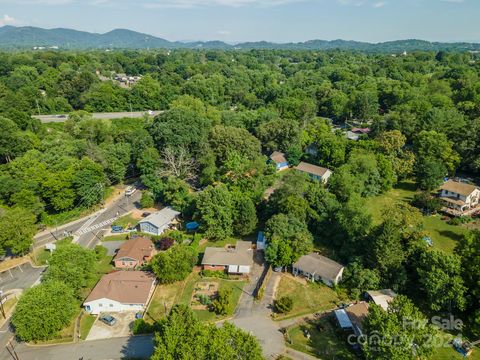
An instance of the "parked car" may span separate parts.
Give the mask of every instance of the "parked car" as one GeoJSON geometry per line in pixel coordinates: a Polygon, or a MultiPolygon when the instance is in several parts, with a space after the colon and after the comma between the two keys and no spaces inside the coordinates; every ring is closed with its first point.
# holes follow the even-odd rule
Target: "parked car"
{"type": "Polygon", "coordinates": [[[133,194],[136,190],[136,188],[131,186],[130,186],[126,188],[125,192],[125,196],[129,196],[133,195],[133,194]]]}
{"type": "Polygon", "coordinates": [[[111,232],[114,233],[122,233],[124,230],[122,226],[114,225],[110,228],[112,228],[111,232]]]}
{"type": "Polygon", "coordinates": [[[100,320],[106,324],[110,326],[112,326],[116,324],[116,318],[110,315],[104,315],[100,317],[100,320]]]}

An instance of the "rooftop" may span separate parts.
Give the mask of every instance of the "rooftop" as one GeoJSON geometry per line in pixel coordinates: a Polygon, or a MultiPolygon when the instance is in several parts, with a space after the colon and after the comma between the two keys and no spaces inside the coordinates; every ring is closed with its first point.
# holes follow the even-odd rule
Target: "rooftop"
{"type": "Polygon", "coordinates": [[[124,258],[128,258],[140,261],[146,257],[151,256],[154,247],[151,240],[143,237],[139,237],[125,242],[120,246],[119,250],[114,259],[116,260],[124,258]]]}
{"type": "Polygon", "coordinates": [[[295,168],[299,171],[305,172],[310,174],[317,175],[321,177],[325,175],[328,171],[331,171],[329,169],[311,164],[304,162],[300,162],[295,168]]]}
{"type": "Polygon", "coordinates": [[[248,241],[237,241],[236,246],[234,247],[206,247],[204,255],[202,261],[202,265],[215,265],[226,266],[230,265],[249,266],[253,266],[253,256],[252,243],[248,241]]]}
{"type": "Polygon", "coordinates": [[[388,308],[388,304],[396,297],[396,293],[394,292],[390,289],[381,289],[383,290],[373,291],[367,291],[367,293],[372,300],[375,304],[380,306],[385,310],[389,309],[388,308]]]}
{"type": "Polygon", "coordinates": [[[441,186],[441,189],[444,190],[466,196],[470,195],[476,188],[477,190],[477,186],[461,182],[455,181],[450,179],[441,186]]]}
{"type": "Polygon", "coordinates": [[[295,267],[300,269],[305,272],[312,274],[317,274],[323,278],[331,281],[335,280],[339,273],[343,269],[343,265],[340,264],[328,258],[316,253],[310,253],[310,254],[302,256],[298,261],[294,263],[295,267]]]}
{"type": "Polygon", "coordinates": [[[134,304],[145,304],[148,300],[151,289],[155,281],[154,275],[143,271],[117,271],[104,275],[96,285],[84,302],[90,302],[104,298],[113,300],[121,303],[134,304]]]}
{"type": "Polygon", "coordinates": [[[270,155],[270,159],[274,162],[278,164],[279,163],[284,163],[288,162],[286,158],[284,153],[276,151],[270,155]]]}
{"type": "Polygon", "coordinates": [[[362,301],[350,306],[345,309],[352,324],[358,328],[361,329],[363,320],[365,319],[368,314],[368,311],[369,307],[368,303],[362,301]]]}
{"type": "Polygon", "coordinates": [[[180,215],[180,212],[176,211],[169,207],[166,207],[161,210],[154,213],[141,220],[140,223],[147,222],[148,222],[155,226],[159,228],[172,222],[176,217],[180,215]]]}

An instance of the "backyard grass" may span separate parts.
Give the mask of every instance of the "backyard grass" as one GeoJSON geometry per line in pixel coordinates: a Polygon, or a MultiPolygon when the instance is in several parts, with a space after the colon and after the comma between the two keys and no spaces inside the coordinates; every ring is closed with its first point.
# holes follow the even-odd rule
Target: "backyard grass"
{"type": "Polygon", "coordinates": [[[324,360],[343,359],[348,360],[357,358],[352,352],[346,340],[346,335],[333,325],[329,317],[324,317],[319,320],[313,320],[291,328],[287,332],[287,345],[295,350],[300,351],[324,360]],[[310,334],[310,339],[305,335],[310,334]]]}
{"type": "Polygon", "coordinates": [[[300,278],[298,280],[289,275],[286,274],[282,276],[276,292],[276,299],[280,298],[284,296],[290,296],[293,300],[293,308],[288,314],[275,314],[275,320],[282,320],[316,312],[322,312],[333,309],[336,307],[340,300],[336,292],[330,288],[320,283],[311,283],[313,282],[302,283],[300,278]]]}
{"type": "MultiPolygon", "coordinates": [[[[48,249],[47,251],[44,246],[43,246],[34,250],[34,252],[31,257],[35,265],[40,266],[47,265],[47,262],[51,255],[51,253],[48,249]]],[[[67,244],[71,242],[73,238],[69,237],[64,239],[56,241],[55,245],[57,246],[61,246],[63,244],[67,244]]]]}
{"type": "MultiPolygon", "coordinates": [[[[464,226],[449,225],[446,221],[442,220],[440,215],[423,216],[424,231],[433,241],[433,248],[444,251],[448,253],[452,253],[455,246],[459,239],[468,231],[464,226]]],[[[405,181],[398,184],[397,188],[395,188],[382,195],[373,198],[367,199],[367,206],[372,216],[374,224],[377,225],[382,221],[382,215],[386,208],[399,201],[410,202],[413,198],[416,191],[416,187],[414,183],[410,181],[405,181]]]]}
{"type": "MultiPolygon", "coordinates": [[[[434,353],[431,358],[437,360],[455,360],[466,359],[461,354],[457,352],[449,342],[455,337],[450,334],[444,332],[440,332],[440,336],[444,339],[438,342],[438,346],[434,351],[434,353]]],[[[474,347],[472,354],[467,358],[470,360],[480,360],[480,347],[474,347]]]]}
{"type": "Polygon", "coordinates": [[[193,311],[201,321],[216,321],[231,316],[238,302],[246,282],[245,281],[231,280],[215,278],[202,278],[198,272],[193,272],[183,281],[172,284],[158,285],[146,313],[145,320],[149,322],[159,321],[175,304],[182,304],[191,305],[191,299],[198,282],[212,281],[219,283],[219,289],[232,288],[232,305],[231,310],[226,316],[218,316],[213,312],[206,310],[202,310],[194,309],[193,311]]]}
{"type": "Polygon", "coordinates": [[[81,339],[84,340],[86,339],[95,321],[96,317],[85,313],[82,317],[80,323],[80,331],[81,339]]]}

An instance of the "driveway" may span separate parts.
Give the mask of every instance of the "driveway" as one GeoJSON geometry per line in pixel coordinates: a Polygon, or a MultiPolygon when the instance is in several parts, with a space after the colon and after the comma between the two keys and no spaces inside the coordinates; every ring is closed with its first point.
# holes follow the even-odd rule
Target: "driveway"
{"type": "Polygon", "coordinates": [[[125,241],[122,240],[118,241],[104,241],[99,244],[107,249],[107,255],[112,256],[116,254],[116,252],[125,241]]]}
{"type": "Polygon", "coordinates": [[[273,298],[276,285],[280,277],[279,273],[273,273],[267,283],[263,299],[259,302],[254,300],[253,293],[257,280],[263,269],[263,266],[255,264],[251,278],[251,283],[246,286],[235,311],[234,318],[231,322],[240,328],[256,337],[262,347],[264,355],[266,359],[275,359],[285,351],[284,339],[283,335],[280,331],[280,327],[278,323],[274,322],[271,318],[273,298]]]}
{"type": "Polygon", "coordinates": [[[101,313],[95,321],[86,339],[87,341],[105,339],[117,337],[125,337],[131,335],[131,328],[132,324],[135,319],[135,312],[109,313],[108,314],[113,316],[118,321],[112,326],[108,325],[98,319],[103,315],[101,313]]]}

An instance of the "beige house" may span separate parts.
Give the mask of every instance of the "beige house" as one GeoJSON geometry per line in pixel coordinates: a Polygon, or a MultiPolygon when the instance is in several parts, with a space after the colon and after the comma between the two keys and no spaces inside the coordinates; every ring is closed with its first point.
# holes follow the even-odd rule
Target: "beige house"
{"type": "Polygon", "coordinates": [[[383,290],[373,291],[367,291],[367,295],[370,302],[371,301],[377,305],[381,307],[386,311],[388,310],[388,306],[391,301],[397,296],[395,292],[394,292],[390,289],[381,289],[383,290]]]}
{"type": "Polygon", "coordinates": [[[440,189],[440,199],[442,199],[445,205],[444,212],[457,216],[466,215],[471,215],[480,209],[480,190],[477,186],[452,180],[449,180],[444,183],[440,189]]]}
{"type": "Polygon", "coordinates": [[[296,170],[307,174],[311,179],[315,180],[320,181],[325,184],[329,181],[328,180],[332,174],[332,171],[326,168],[318,166],[304,162],[300,162],[295,168],[296,170]]]}
{"type": "Polygon", "coordinates": [[[301,275],[312,281],[321,281],[330,286],[336,285],[341,281],[344,269],[344,266],[328,258],[316,253],[311,253],[300,257],[301,258],[292,265],[292,272],[294,276],[301,275]]]}
{"type": "Polygon", "coordinates": [[[230,274],[249,274],[254,262],[254,251],[252,247],[252,243],[248,241],[237,241],[236,246],[216,247],[206,247],[202,262],[202,266],[204,270],[225,271],[230,274]]]}

